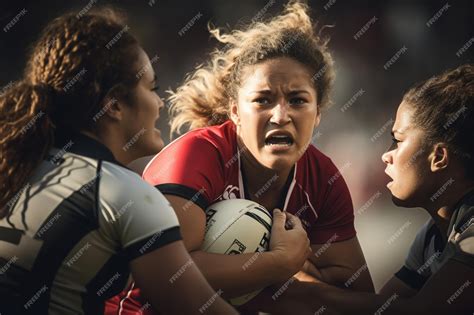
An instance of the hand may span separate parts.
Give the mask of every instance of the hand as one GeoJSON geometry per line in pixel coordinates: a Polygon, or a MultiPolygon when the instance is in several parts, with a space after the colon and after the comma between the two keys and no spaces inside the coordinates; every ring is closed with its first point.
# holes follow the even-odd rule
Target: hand
{"type": "Polygon", "coordinates": [[[290,278],[293,275],[300,270],[311,253],[310,243],[307,234],[298,218],[292,214],[276,209],[273,212],[273,220],[270,243],[270,250],[275,256],[276,263],[280,266],[283,273],[282,275],[282,280],[290,278]]]}
{"type": "Polygon", "coordinates": [[[309,260],[307,260],[304,264],[303,268],[297,273],[292,277],[294,277],[300,281],[305,282],[324,283],[323,278],[321,273],[315,265],[309,260]]]}

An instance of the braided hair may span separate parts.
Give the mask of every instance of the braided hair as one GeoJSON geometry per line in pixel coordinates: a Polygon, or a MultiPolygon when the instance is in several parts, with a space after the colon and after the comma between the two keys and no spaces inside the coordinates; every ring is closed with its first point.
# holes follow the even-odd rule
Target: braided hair
{"type": "Polygon", "coordinates": [[[76,131],[96,131],[98,127],[96,121],[91,118],[103,108],[105,97],[126,98],[131,97],[128,93],[137,83],[133,64],[138,60],[138,42],[128,31],[124,16],[115,9],[101,8],[81,16],[71,13],[60,16],[48,24],[33,47],[22,78],[0,96],[0,219],[11,214],[16,195],[21,191],[33,171],[41,162],[53,144],[54,134],[64,128],[76,131]]]}

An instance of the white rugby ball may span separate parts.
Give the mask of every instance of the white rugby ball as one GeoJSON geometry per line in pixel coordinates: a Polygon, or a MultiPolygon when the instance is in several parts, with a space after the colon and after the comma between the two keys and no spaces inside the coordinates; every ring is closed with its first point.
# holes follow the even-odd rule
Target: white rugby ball
{"type": "MultiPolygon", "coordinates": [[[[269,246],[272,222],[272,217],[269,211],[257,203],[250,200],[242,199],[230,199],[217,202],[211,205],[205,210],[206,214],[206,232],[204,241],[201,250],[211,253],[226,254],[231,255],[267,251],[269,246]]],[[[258,290],[237,298],[230,299],[230,303],[234,305],[240,305],[244,304],[257,295],[262,290],[258,290]]],[[[252,258],[248,261],[248,265],[253,264],[252,258]]],[[[249,266],[243,265],[244,269],[249,266]]],[[[256,255],[254,259],[259,259],[256,255]]]]}

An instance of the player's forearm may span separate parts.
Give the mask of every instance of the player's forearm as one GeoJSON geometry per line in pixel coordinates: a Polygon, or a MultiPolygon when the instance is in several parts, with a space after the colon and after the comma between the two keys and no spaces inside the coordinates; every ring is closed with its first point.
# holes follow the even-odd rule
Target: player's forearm
{"type": "Polygon", "coordinates": [[[408,300],[403,300],[398,296],[383,296],[370,293],[349,291],[319,282],[318,284],[293,280],[277,286],[275,285],[267,288],[245,307],[249,310],[280,314],[295,314],[294,310],[297,309],[300,315],[322,313],[329,315],[336,314],[372,314],[376,313],[393,314],[421,314],[419,309],[413,308],[408,300]]]}
{"type": "Polygon", "coordinates": [[[272,284],[279,282],[284,281],[288,271],[280,267],[272,252],[240,254],[241,255],[233,255],[213,254],[200,251],[195,251],[190,253],[194,261],[208,281],[215,290],[222,290],[225,297],[234,297],[257,290],[272,284]]]}
{"type": "Polygon", "coordinates": [[[321,282],[340,287],[346,289],[350,289],[356,291],[370,292],[371,293],[375,292],[372,280],[366,263],[358,268],[337,265],[315,266],[311,261],[307,261],[300,273],[296,276],[300,281],[317,283],[321,282]]]}
{"type": "Polygon", "coordinates": [[[360,269],[356,270],[350,268],[338,266],[330,266],[323,268],[319,269],[320,277],[318,277],[322,282],[342,288],[357,291],[367,292],[374,293],[375,291],[371,277],[367,268],[363,270],[360,269]]]}
{"type": "MultiPolygon", "coordinates": [[[[407,314],[409,315],[433,313],[433,310],[428,310],[422,307],[412,299],[406,299],[402,298],[396,293],[390,296],[384,296],[371,293],[350,291],[324,284],[300,283],[298,289],[299,299],[296,295],[292,295],[301,303],[305,303],[314,312],[322,307],[332,312],[339,314],[353,315],[366,314],[379,314],[390,315],[407,314]]],[[[289,290],[289,294],[293,293],[289,290]]]]}
{"type": "Polygon", "coordinates": [[[316,283],[294,281],[289,285],[284,287],[284,290],[271,288],[267,295],[267,300],[258,301],[261,303],[260,311],[278,313],[289,310],[292,315],[291,309],[295,308],[299,309],[298,314],[325,314],[329,315],[336,314],[349,315],[372,314],[397,315],[401,314],[414,315],[428,315],[437,314],[444,315],[453,314],[454,309],[450,309],[447,303],[436,303],[436,301],[427,300],[422,297],[404,298],[395,293],[391,295],[385,295],[363,292],[356,292],[321,283],[315,284],[316,283]],[[272,301],[268,299],[268,295],[272,296],[272,301]]]}

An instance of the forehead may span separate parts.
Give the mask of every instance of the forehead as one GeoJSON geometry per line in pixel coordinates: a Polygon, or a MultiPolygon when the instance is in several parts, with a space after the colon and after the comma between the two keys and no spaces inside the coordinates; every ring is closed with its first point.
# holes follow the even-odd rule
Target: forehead
{"type": "Polygon", "coordinates": [[[255,65],[247,66],[244,70],[242,76],[242,83],[241,87],[245,89],[249,88],[254,89],[258,89],[273,88],[279,86],[289,89],[313,88],[310,72],[311,74],[310,68],[299,62],[291,58],[285,57],[281,57],[268,60],[255,65]]]}
{"type": "Polygon", "coordinates": [[[413,127],[412,118],[413,113],[414,111],[411,106],[404,102],[402,102],[399,106],[397,111],[396,118],[393,128],[394,131],[404,132],[413,127]]]}
{"type": "Polygon", "coordinates": [[[137,74],[141,81],[145,81],[152,82],[154,78],[155,74],[153,67],[149,58],[146,52],[141,48],[140,47],[138,54],[138,58],[136,68],[137,74]]]}

